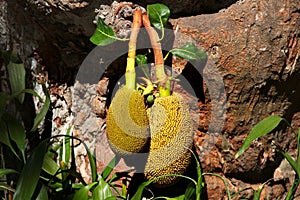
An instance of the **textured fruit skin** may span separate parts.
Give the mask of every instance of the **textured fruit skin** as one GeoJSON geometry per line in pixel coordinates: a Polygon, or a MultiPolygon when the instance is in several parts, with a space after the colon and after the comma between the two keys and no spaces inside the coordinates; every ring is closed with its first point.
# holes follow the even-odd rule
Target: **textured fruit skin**
{"type": "Polygon", "coordinates": [[[106,123],[106,132],[108,140],[112,150],[119,155],[124,156],[130,155],[132,153],[136,153],[145,152],[149,136],[149,128],[148,130],[149,123],[143,97],[138,91],[132,89],[128,89],[124,87],[117,91],[115,96],[112,101],[108,111],[106,123]]]}
{"type": "MultiPolygon", "coordinates": [[[[192,120],[190,115],[188,106],[184,102],[182,96],[176,93],[174,93],[170,96],[156,98],[152,107],[148,110],[148,114],[150,126],[151,139],[150,146],[150,151],[145,169],[145,178],[148,180],[155,178],[162,175],[171,174],[184,174],[189,164],[191,163],[192,155],[189,150],[193,143],[193,133],[194,135],[192,120]]],[[[161,187],[167,186],[174,183],[179,179],[175,176],[171,176],[156,180],[154,183],[156,186],[161,187]]]]}

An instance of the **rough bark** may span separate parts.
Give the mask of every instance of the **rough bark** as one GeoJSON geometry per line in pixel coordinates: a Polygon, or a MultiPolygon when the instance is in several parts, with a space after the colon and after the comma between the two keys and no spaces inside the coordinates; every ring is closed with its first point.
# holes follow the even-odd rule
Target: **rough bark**
{"type": "MultiPolygon", "coordinates": [[[[233,159],[235,154],[241,145],[244,139],[254,125],[267,116],[274,114],[287,118],[295,128],[300,126],[300,89],[298,81],[300,77],[299,51],[300,47],[299,35],[300,17],[300,6],[297,0],[288,0],[284,1],[268,0],[252,1],[246,0],[237,2],[228,8],[214,14],[205,14],[189,17],[180,18],[172,20],[172,25],[179,28],[179,32],[196,41],[197,45],[209,52],[209,65],[215,68],[224,80],[227,101],[226,105],[226,111],[222,117],[226,117],[224,126],[218,139],[210,151],[199,150],[202,166],[205,172],[216,172],[227,177],[232,193],[248,187],[257,188],[261,183],[273,177],[276,179],[265,189],[263,194],[265,198],[274,199],[281,199],[285,194],[291,180],[285,183],[286,178],[290,176],[289,170],[283,162],[282,158],[271,144],[273,139],[291,154],[295,154],[296,141],[290,129],[282,125],[278,131],[255,142],[238,160],[233,159]]],[[[87,40],[95,28],[92,22],[95,16],[94,9],[100,5],[99,1],[64,1],[2,0],[0,21],[2,29],[0,36],[1,49],[8,49],[16,51],[30,69],[30,60],[34,52],[38,52],[49,73],[49,78],[55,83],[65,83],[72,84],[78,68],[83,60],[94,46],[87,40]]],[[[213,12],[225,7],[236,1],[189,1],[165,1],[170,7],[176,17],[184,15],[189,16],[206,12],[213,12]]],[[[213,104],[210,97],[208,87],[204,83],[205,102],[200,103],[199,125],[195,142],[198,147],[202,147],[205,136],[210,134],[208,130],[211,118],[211,111],[213,104]]],[[[225,196],[222,182],[215,182],[217,178],[206,177],[209,199],[221,199],[225,196]]],[[[101,108],[99,112],[103,112],[103,103],[96,101],[98,95],[92,90],[90,99],[86,100],[89,104],[98,104],[101,108]]],[[[197,85],[199,80],[186,71],[184,75],[190,78],[192,84],[197,85]]],[[[252,198],[254,193],[250,190],[242,193],[239,197],[252,198]]],[[[94,123],[100,126],[91,132],[99,132],[104,121],[94,123]]],[[[101,4],[110,4],[111,0],[101,1],[101,4]]],[[[95,112],[90,120],[97,120],[95,112]]],[[[193,88],[197,92],[203,89],[193,88]]],[[[0,72],[5,75],[5,68],[0,72]]],[[[6,87],[5,83],[1,84],[2,88],[6,87]]],[[[150,0],[143,3],[152,3],[150,0]]],[[[184,36],[181,42],[185,42],[184,36]]]]}
{"type": "MultiPolygon", "coordinates": [[[[178,26],[181,32],[191,37],[210,54],[216,67],[224,80],[227,100],[226,109],[226,120],[221,138],[216,144],[216,148],[202,158],[202,165],[205,171],[220,171],[232,180],[240,180],[246,183],[261,183],[273,177],[274,171],[280,164],[282,157],[275,151],[275,147],[270,144],[273,139],[289,152],[293,152],[296,142],[294,135],[282,126],[278,131],[255,142],[251,146],[241,158],[235,160],[234,156],[252,127],[265,117],[272,115],[279,115],[285,117],[295,125],[300,124],[297,120],[299,113],[299,100],[300,94],[298,81],[300,76],[299,51],[299,28],[300,22],[299,3],[293,0],[282,2],[271,1],[246,1],[235,4],[223,11],[215,14],[194,16],[175,20],[171,23],[178,26]]],[[[201,118],[198,137],[199,142],[208,129],[203,124],[209,124],[210,116],[210,110],[204,108],[203,112],[207,114],[201,118]]],[[[271,199],[280,198],[278,193],[274,194],[269,190],[266,195],[271,199]]],[[[206,90],[207,103],[205,108],[209,108],[210,100],[206,90]]],[[[276,187],[280,183],[275,182],[276,187]]],[[[214,185],[210,188],[214,191],[214,185]]],[[[219,199],[218,196],[212,199],[219,199]]]]}

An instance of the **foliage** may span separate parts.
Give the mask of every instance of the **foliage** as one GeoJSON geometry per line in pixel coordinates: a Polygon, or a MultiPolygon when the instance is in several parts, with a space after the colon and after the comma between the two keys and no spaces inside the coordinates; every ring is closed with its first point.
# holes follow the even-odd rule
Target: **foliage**
{"type": "MultiPolygon", "coordinates": [[[[297,134],[295,131],[291,125],[290,125],[286,119],[273,115],[275,116],[270,116],[264,119],[254,126],[253,128],[245,140],[242,146],[239,150],[235,157],[238,158],[250,145],[253,141],[271,132],[278,126],[281,121],[284,121],[288,126],[292,128],[293,132],[297,137],[297,156],[295,160],[285,151],[277,144],[274,141],[274,144],[278,150],[284,157],[288,162],[296,173],[295,176],[294,181],[285,198],[285,200],[290,200],[294,198],[295,194],[296,191],[299,185],[300,177],[300,129],[299,127],[297,134]]],[[[256,199],[260,199],[261,190],[257,191],[256,192],[256,199]]]]}

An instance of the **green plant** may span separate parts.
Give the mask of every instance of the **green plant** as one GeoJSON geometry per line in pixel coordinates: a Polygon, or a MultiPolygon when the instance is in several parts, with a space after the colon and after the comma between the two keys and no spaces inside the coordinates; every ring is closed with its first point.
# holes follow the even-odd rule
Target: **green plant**
{"type": "Polygon", "coordinates": [[[5,165],[9,162],[3,158],[2,165],[0,170],[3,181],[1,184],[1,188],[6,189],[8,198],[12,198],[14,192],[13,199],[30,199],[35,192],[36,186],[38,185],[39,175],[43,159],[43,155],[45,152],[45,143],[42,143],[32,150],[30,154],[26,151],[26,140],[30,132],[34,131],[45,116],[48,110],[50,103],[50,97],[43,82],[42,84],[46,98],[41,112],[37,114],[34,120],[34,124],[31,131],[26,131],[20,115],[20,107],[24,102],[24,94],[27,93],[35,95],[42,101],[43,101],[36,92],[30,89],[25,89],[25,69],[23,64],[15,53],[11,52],[1,52],[1,54],[8,71],[11,94],[1,93],[0,96],[0,142],[8,147],[10,150],[5,150],[1,148],[2,153],[9,157],[11,155],[12,160],[13,159],[17,158],[14,169],[8,169],[5,165]],[[10,177],[12,173],[17,174],[17,178],[10,177]],[[13,180],[12,185],[9,185],[8,180],[13,180]]]}
{"type": "MultiPolygon", "coordinates": [[[[294,198],[295,196],[296,191],[299,185],[300,177],[300,128],[298,128],[298,132],[296,133],[295,129],[293,128],[287,120],[279,116],[274,115],[266,118],[261,121],[253,127],[253,128],[245,140],[242,146],[237,153],[235,157],[236,158],[243,154],[253,141],[271,132],[278,126],[281,121],[285,122],[290,128],[291,126],[292,132],[296,135],[297,141],[297,155],[295,159],[295,160],[285,151],[277,144],[274,141],[274,144],[279,151],[281,153],[291,166],[295,172],[295,175],[293,183],[287,194],[285,198],[286,200],[290,200],[294,198]]],[[[258,193],[258,199],[261,193],[258,193]]]]}
{"type": "Polygon", "coordinates": [[[191,184],[188,185],[184,194],[180,195],[181,196],[171,198],[167,197],[155,197],[152,199],[181,200],[189,200],[193,199],[200,200],[202,196],[205,189],[204,175],[205,176],[215,176],[221,179],[226,187],[226,191],[228,200],[232,199],[231,198],[231,195],[229,189],[229,188],[225,180],[221,175],[214,173],[202,173],[200,163],[195,153],[190,150],[193,156],[196,161],[197,179],[198,180],[195,180],[187,176],[178,174],[168,174],[160,176],[157,177],[142,183],[138,188],[136,192],[132,198],[129,199],[132,200],[138,200],[142,199],[143,195],[143,192],[145,188],[154,182],[160,179],[164,179],[166,177],[178,177],[186,179],[191,181],[191,184]]]}

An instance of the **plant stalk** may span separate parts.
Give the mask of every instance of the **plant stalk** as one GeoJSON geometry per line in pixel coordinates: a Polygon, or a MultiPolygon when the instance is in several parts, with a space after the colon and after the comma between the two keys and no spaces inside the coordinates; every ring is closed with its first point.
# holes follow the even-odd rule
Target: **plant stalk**
{"type": "Polygon", "coordinates": [[[162,52],[160,40],[158,35],[156,31],[151,25],[151,23],[147,14],[146,14],[142,16],[143,20],[143,25],[144,25],[149,36],[154,54],[155,59],[156,77],[158,81],[159,87],[159,92],[160,96],[168,96],[171,94],[170,85],[170,81],[165,73],[164,68],[164,60],[162,52]]]}
{"type": "Polygon", "coordinates": [[[125,87],[129,89],[135,89],[135,78],[136,80],[135,66],[136,46],[137,39],[140,28],[142,24],[142,11],[140,10],[136,10],[134,11],[132,27],[130,38],[128,52],[127,63],[125,75],[126,84],[125,87]]]}

